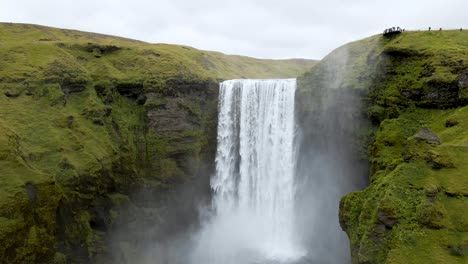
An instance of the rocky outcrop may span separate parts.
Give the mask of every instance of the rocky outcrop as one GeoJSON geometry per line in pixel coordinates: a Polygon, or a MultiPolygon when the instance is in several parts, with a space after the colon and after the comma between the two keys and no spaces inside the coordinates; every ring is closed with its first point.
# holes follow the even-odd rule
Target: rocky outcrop
{"type": "Polygon", "coordinates": [[[428,128],[424,128],[420,131],[414,136],[417,140],[424,141],[430,144],[436,145],[440,145],[441,143],[440,138],[428,128]]]}

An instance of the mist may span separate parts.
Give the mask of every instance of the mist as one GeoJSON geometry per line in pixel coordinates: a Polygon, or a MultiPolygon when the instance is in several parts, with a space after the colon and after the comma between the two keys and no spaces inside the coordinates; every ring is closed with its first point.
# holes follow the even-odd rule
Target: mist
{"type": "Polygon", "coordinates": [[[303,94],[297,95],[297,118],[298,132],[296,140],[299,147],[296,178],[298,182],[296,209],[297,228],[301,230],[302,242],[308,250],[312,263],[351,263],[351,259],[348,238],[339,225],[339,204],[341,197],[350,192],[364,188],[368,184],[369,166],[365,157],[367,152],[362,146],[363,135],[369,126],[366,116],[363,111],[362,98],[362,92],[358,89],[340,87],[348,73],[348,50],[345,46],[334,52],[320,74],[320,82],[313,83],[313,87],[301,87],[307,91],[313,91],[309,96],[303,94]]]}
{"type": "Polygon", "coordinates": [[[140,212],[130,205],[122,215],[125,228],[118,227],[110,241],[113,263],[160,264],[192,264],[199,263],[218,264],[264,264],[351,263],[349,241],[339,225],[338,211],[341,197],[347,193],[364,188],[367,183],[369,166],[362,148],[362,134],[370,126],[362,109],[362,95],[359,89],[340,88],[347,74],[348,55],[346,47],[335,51],[332,62],[322,67],[321,81],[308,88],[306,81],[296,90],[296,80],[235,80],[222,83],[219,90],[217,153],[197,176],[173,190],[156,194],[139,191],[134,200],[144,203],[155,203],[140,212]]]}

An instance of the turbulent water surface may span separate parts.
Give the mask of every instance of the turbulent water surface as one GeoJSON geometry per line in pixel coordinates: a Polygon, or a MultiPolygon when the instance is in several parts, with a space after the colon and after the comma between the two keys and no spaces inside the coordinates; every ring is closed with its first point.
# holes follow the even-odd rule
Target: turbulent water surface
{"type": "Polygon", "coordinates": [[[296,155],[294,145],[295,126],[294,119],[294,99],[296,84],[296,79],[283,79],[279,80],[232,80],[223,82],[220,87],[220,93],[218,131],[218,142],[216,162],[216,175],[212,178],[211,185],[214,192],[213,207],[215,214],[199,235],[199,255],[195,254],[194,258],[201,263],[293,263],[304,257],[304,251],[296,239],[296,231],[294,227],[294,211],[295,189],[294,175],[296,155]]]}

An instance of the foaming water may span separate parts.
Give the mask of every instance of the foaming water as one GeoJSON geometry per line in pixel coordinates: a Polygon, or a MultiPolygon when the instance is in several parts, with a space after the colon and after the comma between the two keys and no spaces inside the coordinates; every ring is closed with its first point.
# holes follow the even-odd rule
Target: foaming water
{"type": "Polygon", "coordinates": [[[193,263],[217,264],[221,263],[232,264],[261,264],[305,263],[299,261],[305,256],[305,251],[298,242],[295,227],[295,194],[296,190],[294,182],[296,154],[294,143],[295,128],[294,117],[294,98],[296,86],[296,79],[281,79],[277,80],[232,80],[223,82],[220,86],[216,170],[216,174],[212,177],[211,186],[214,193],[213,206],[214,215],[206,222],[197,236],[197,247],[193,254],[193,263]]]}

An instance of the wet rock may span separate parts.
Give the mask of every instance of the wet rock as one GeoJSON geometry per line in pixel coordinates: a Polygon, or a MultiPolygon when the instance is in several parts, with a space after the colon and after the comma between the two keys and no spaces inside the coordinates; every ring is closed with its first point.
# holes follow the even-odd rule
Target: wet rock
{"type": "Polygon", "coordinates": [[[433,132],[428,128],[424,128],[414,136],[417,140],[424,141],[432,145],[440,145],[441,143],[441,141],[439,137],[433,132]]]}

